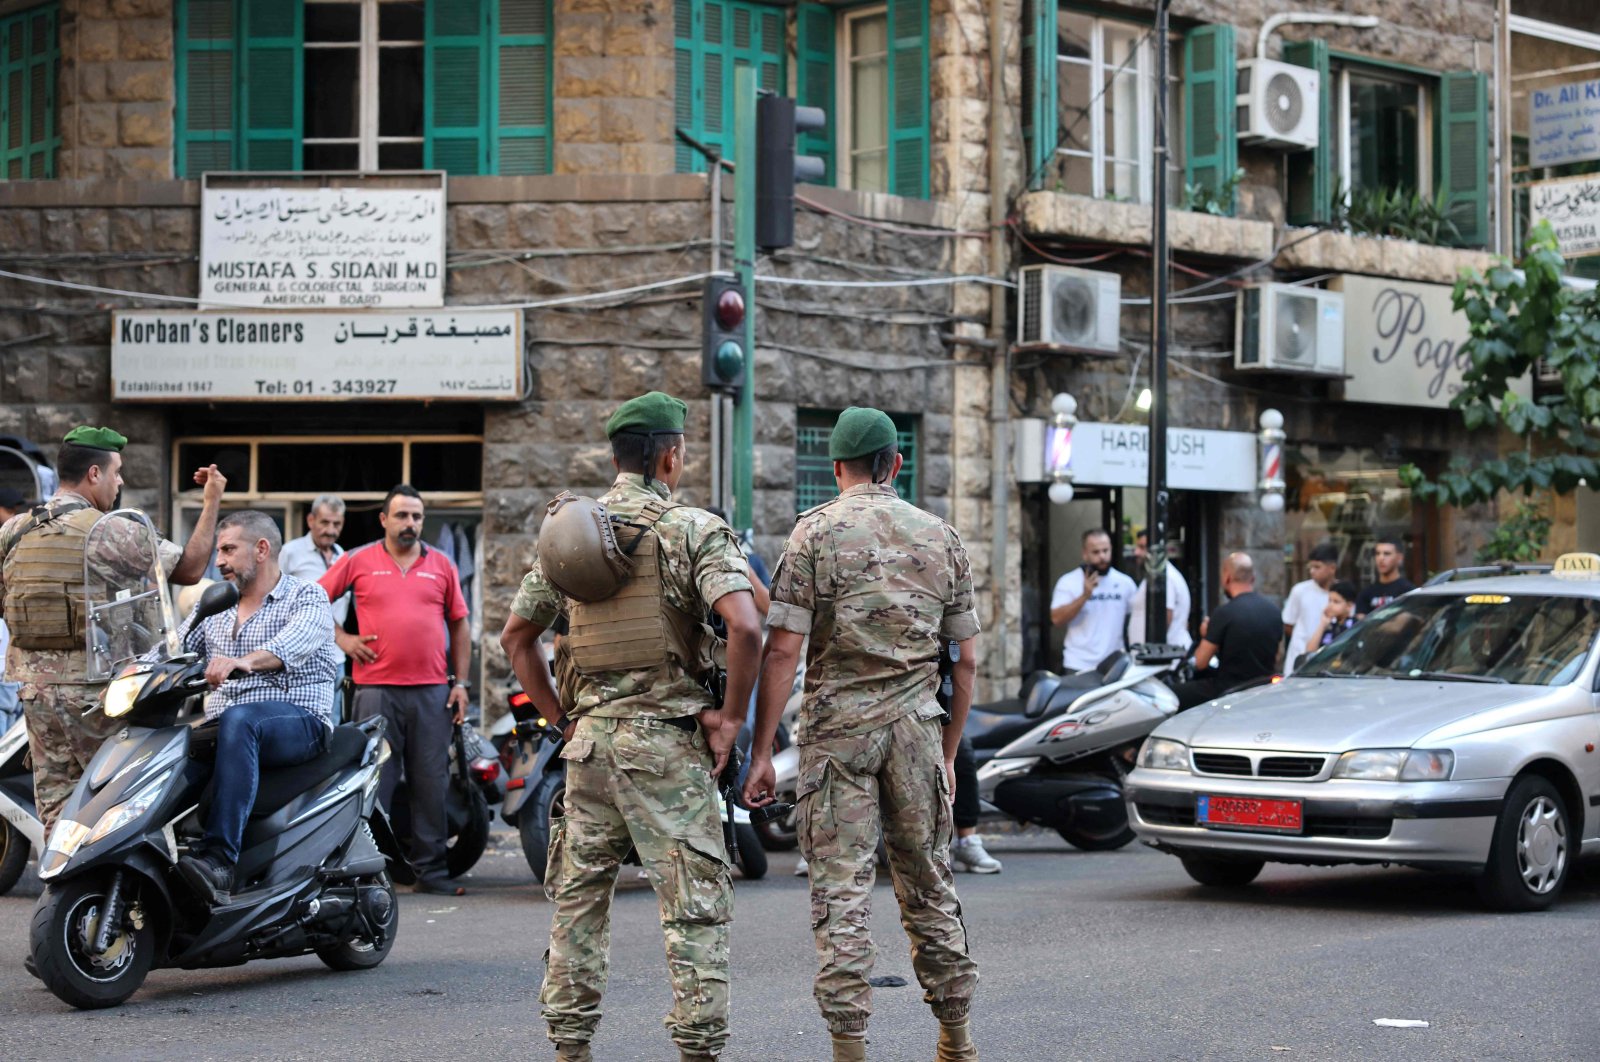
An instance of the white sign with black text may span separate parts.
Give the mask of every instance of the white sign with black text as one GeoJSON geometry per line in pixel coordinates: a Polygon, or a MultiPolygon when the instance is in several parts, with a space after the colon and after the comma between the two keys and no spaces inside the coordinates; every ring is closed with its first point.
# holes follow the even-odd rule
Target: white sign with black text
{"type": "Polygon", "coordinates": [[[435,177],[428,187],[246,187],[207,183],[203,189],[199,299],[208,305],[272,308],[383,308],[436,307],[443,304],[446,212],[443,181],[435,177]]]}
{"type": "Polygon", "coordinates": [[[1529,189],[1531,222],[1548,221],[1554,230],[1563,255],[1569,257],[1600,253],[1600,175],[1589,175],[1533,184],[1529,189]]]}
{"type": "MultiPolygon", "coordinates": [[[[1461,387],[1464,372],[1470,367],[1470,357],[1461,349],[1470,336],[1467,318],[1453,309],[1453,287],[1349,274],[1334,278],[1328,286],[1345,292],[1346,301],[1344,398],[1348,401],[1446,409],[1461,387]]],[[[1516,389],[1523,398],[1532,393],[1526,379],[1516,389]]]]}
{"type": "Polygon", "coordinates": [[[391,312],[201,312],[131,311],[113,314],[111,359],[112,401],[164,402],[254,400],[303,402],[351,399],[423,399],[518,400],[523,394],[521,314],[517,311],[458,309],[407,314],[391,312]]]}
{"type": "MultiPolygon", "coordinates": [[[[1257,489],[1257,438],[1252,433],[1173,427],[1167,428],[1167,482],[1172,489],[1245,492],[1257,489]]],[[[1083,422],[1073,429],[1071,464],[1075,484],[1142,488],[1148,482],[1149,428],[1144,425],[1083,422]]]]}

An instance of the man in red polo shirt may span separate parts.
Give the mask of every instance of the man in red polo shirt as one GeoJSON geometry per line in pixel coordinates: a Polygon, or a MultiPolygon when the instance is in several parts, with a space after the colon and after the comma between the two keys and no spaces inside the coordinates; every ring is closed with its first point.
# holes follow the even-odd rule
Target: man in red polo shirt
{"type": "Polygon", "coordinates": [[[357,719],[382,715],[393,755],[381,773],[380,800],[387,811],[404,765],[412,823],[411,858],[419,873],[418,891],[462,896],[465,891],[449,881],[446,870],[448,758],[454,723],[464,720],[468,693],[457,677],[467,673],[471,652],[468,613],[454,563],[421,541],[425,507],[416,489],[403,483],[389,491],[379,515],[385,538],[344,554],[318,581],[333,601],[353,589],[360,633],[356,636],[335,628],[335,640],[353,662],[357,719]]]}

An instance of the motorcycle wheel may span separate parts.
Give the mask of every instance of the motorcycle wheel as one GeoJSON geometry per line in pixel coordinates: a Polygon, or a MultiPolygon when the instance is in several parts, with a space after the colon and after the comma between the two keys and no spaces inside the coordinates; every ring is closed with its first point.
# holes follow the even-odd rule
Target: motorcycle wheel
{"type": "Polygon", "coordinates": [[[29,860],[31,845],[27,838],[17,829],[8,823],[0,823],[0,896],[8,892],[19,882],[29,860]]]}
{"type": "Polygon", "coordinates": [[[755,827],[746,823],[737,823],[733,826],[737,836],[739,852],[738,867],[745,878],[749,880],[759,880],[768,873],[768,857],[766,851],[762,846],[755,827]]]}
{"type": "Polygon", "coordinates": [[[354,939],[329,947],[317,950],[316,955],[330,968],[337,971],[352,971],[372,968],[382,963],[393,946],[397,933],[400,907],[394,886],[387,872],[382,872],[369,882],[389,892],[389,917],[382,942],[359,939],[354,939]]]}
{"type": "Polygon", "coordinates": [[[563,773],[551,773],[541,780],[520,810],[518,816],[519,833],[525,858],[536,880],[542,884],[545,880],[552,819],[564,814],[565,779],[563,773]]]}
{"type": "MultiPolygon", "coordinates": [[[[91,874],[57,885],[46,886],[33,915],[30,936],[31,953],[41,981],[61,1000],[79,1009],[101,1009],[121,1005],[142,985],[154,961],[155,935],[151,917],[147,914],[138,928],[126,922],[103,957],[89,955],[92,938],[107,897],[109,882],[108,874],[91,874]]],[[[131,887],[126,898],[130,906],[138,897],[131,887]]]]}
{"type": "Polygon", "coordinates": [[[1122,848],[1134,840],[1137,834],[1124,823],[1118,830],[1088,831],[1063,828],[1058,828],[1057,832],[1067,843],[1083,851],[1110,851],[1122,848]]]}
{"type": "Polygon", "coordinates": [[[448,876],[453,879],[466,873],[479,861],[487,847],[491,823],[491,816],[488,804],[477,785],[471,783],[455,787],[455,791],[462,795],[466,805],[464,819],[447,843],[446,866],[448,876]]]}

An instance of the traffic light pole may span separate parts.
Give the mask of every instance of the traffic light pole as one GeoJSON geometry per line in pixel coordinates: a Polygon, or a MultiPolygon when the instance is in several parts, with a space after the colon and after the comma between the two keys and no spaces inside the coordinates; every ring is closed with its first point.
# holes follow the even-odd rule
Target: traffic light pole
{"type": "Polygon", "coordinates": [[[756,226],[756,112],[757,96],[756,71],[752,66],[740,65],[735,70],[735,138],[734,265],[738,283],[746,298],[743,328],[745,359],[743,386],[738,390],[734,411],[732,459],[733,526],[740,529],[753,527],[753,444],[756,306],[753,286],[756,226]]]}

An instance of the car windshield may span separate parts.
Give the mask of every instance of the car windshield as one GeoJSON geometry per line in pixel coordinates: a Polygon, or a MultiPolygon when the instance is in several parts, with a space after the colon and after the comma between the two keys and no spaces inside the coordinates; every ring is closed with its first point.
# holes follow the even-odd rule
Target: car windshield
{"type": "Polygon", "coordinates": [[[1461,595],[1412,594],[1378,610],[1332,644],[1312,655],[1295,672],[1301,676],[1363,676],[1498,682],[1539,685],[1563,685],[1575,680],[1600,628],[1600,601],[1582,597],[1520,595],[1499,593],[1470,593],[1461,595]]]}

